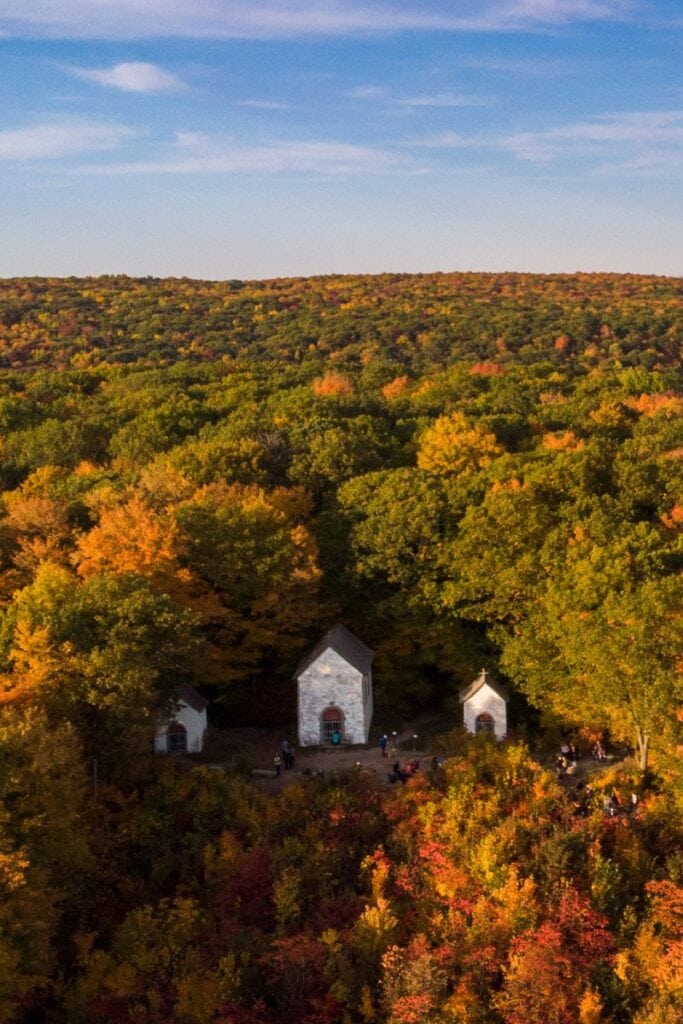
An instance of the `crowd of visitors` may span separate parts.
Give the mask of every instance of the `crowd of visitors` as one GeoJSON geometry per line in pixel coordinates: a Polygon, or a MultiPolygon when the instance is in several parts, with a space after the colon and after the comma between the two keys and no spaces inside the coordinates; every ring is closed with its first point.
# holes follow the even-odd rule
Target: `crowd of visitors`
{"type": "MultiPolygon", "coordinates": [[[[591,784],[578,778],[571,789],[572,805],[577,816],[587,816],[600,806],[607,817],[614,818],[636,814],[640,796],[633,790],[626,801],[614,790],[610,793],[595,793],[591,784]]],[[[555,772],[558,779],[576,775],[581,757],[573,738],[562,742],[555,760],[555,772]]],[[[420,771],[420,760],[414,756],[401,765],[399,760],[395,760],[387,774],[389,784],[404,783],[420,771]]],[[[295,768],[295,753],[288,740],[284,739],[273,757],[273,766],[276,776],[280,776],[282,767],[289,772],[295,768]]],[[[380,756],[384,759],[397,755],[395,732],[391,743],[388,734],[382,734],[379,739],[380,756]]],[[[609,759],[603,742],[599,739],[591,749],[592,760],[601,762],[609,759]]],[[[433,778],[444,760],[434,755],[430,763],[430,770],[433,778]]],[[[324,774],[318,770],[304,769],[303,774],[324,774]]],[[[334,736],[330,739],[335,746],[341,742],[341,736],[334,736]]],[[[361,762],[357,762],[355,767],[362,768],[361,762]]]]}
{"type": "Polygon", "coordinates": [[[402,769],[399,760],[394,763],[391,770],[388,774],[388,778],[391,783],[402,782],[404,783],[416,773],[420,770],[420,763],[418,759],[414,758],[405,763],[402,769]]]}

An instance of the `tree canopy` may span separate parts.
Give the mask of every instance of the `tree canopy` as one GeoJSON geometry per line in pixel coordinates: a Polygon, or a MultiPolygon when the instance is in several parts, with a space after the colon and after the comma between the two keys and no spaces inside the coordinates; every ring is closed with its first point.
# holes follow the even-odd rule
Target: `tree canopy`
{"type": "Polygon", "coordinates": [[[250,282],[104,278],[7,280],[0,290],[0,1022],[168,1024],[678,1024],[682,1012],[681,941],[683,446],[683,282],[639,275],[391,274],[250,282]],[[633,775],[610,772],[591,798],[565,792],[522,745],[445,739],[446,762],[395,792],[368,785],[362,774],[303,782],[270,799],[241,780],[191,764],[162,764],[150,755],[154,721],[171,707],[181,684],[195,685],[238,723],[290,722],[294,712],[291,676],[302,652],[339,619],[376,650],[375,704],[381,715],[441,710],[452,722],[457,693],[485,665],[496,669],[513,691],[515,729],[529,734],[534,723],[625,743],[636,755],[633,775]],[[643,798],[632,818],[606,818],[600,805],[614,791],[643,798]]]}

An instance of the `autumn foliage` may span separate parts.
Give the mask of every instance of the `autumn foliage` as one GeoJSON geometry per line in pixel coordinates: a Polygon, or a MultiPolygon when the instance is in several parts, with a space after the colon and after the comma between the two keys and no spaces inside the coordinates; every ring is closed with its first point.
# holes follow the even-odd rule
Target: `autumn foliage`
{"type": "Polygon", "coordinates": [[[683,304],[680,280],[633,275],[387,274],[254,282],[133,279],[21,279],[0,282],[0,1022],[62,1024],[525,1024],[680,1024],[682,1008],[683,618],[683,304]],[[457,690],[486,665],[496,669],[512,691],[511,720],[534,748],[442,737],[443,764],[399,788],[382,788],[362,774],[300,779],[279,796],[267,797],[242,776],[250,764],[236,755],[227,774],[194,762],[164,763],[150,754],[150,736],[184,682],[209,696],[217,725],[292,727],[296,708],[291,677],[304,650],[340,619],[374,647],[376,722],[432,712],[456,724],[457,690]],[[588,798],[559,785],[536,758],[570,732],[587,746],[603,740],[622,762],[588,798]],[[611,788],[640,799],[636,813],[607,817],[601,803],[611,788]]]}

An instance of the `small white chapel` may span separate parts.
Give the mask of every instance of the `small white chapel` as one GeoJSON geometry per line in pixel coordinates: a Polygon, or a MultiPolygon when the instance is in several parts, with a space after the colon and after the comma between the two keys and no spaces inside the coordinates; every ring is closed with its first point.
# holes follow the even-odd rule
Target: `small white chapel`
{"type": "Polygon", "coordinates": [[[342,625],[337,623],[302,660],[296,670],[298,714],[298,742],[301,747],[333,743],[365,744],[368,740],[373,713],[372,666],[374,652],[342,625]]]}
{"type": "Polygon", "coordinates": [[[463,722],[466,730],[474,734],[487,733],[494,735],[497,740],[502,740],[507,734],[507,706],[509,699],[508,692],[486,669],[482,669],[478,677],[467,687],[460,691],[459,700],[463,707],[463,722]]]}
{"type": "Polygon", "coordinates": [[[173,754],[200,753],[204,747],[207,731],[207,700],[189,685],[181,685],[178,690],[174,706],[168,714],[157,723],[154,745],[156,753],[173,754]]]}

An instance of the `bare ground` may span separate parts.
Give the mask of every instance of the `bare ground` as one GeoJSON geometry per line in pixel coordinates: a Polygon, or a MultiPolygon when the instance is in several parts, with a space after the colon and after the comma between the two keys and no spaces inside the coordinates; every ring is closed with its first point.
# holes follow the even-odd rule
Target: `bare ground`
{"type": "Polygon", "coordinates": [[[212,767],[231,770],[272,772],[274,755],[281,752],[281,742],[287,738],[295,754],[295,767],[287,771],[282,764],[280,776],[250,774],[254,784],[265,792],[277,792],[289,784],[311,775],[332,773],[358,766],[364,771],[376,776],[378,783],[388,784],[387,774],[392,764],[398,760],[402,765],[416,756],[426,767],[432,755],[431,751],[420,743],[419,731],[430,720],[421,718],[405,726],[396,736],[390,735],[387,756],[383,758],[379,745],[374,743],[358,746],[325,746],[309,748],[294,748],[294,737],[275,730],[255,728],[211,729],[202,761],[210,763],[212,767]],[[417,732],[417,741],[412,740],[417,732]]]}

